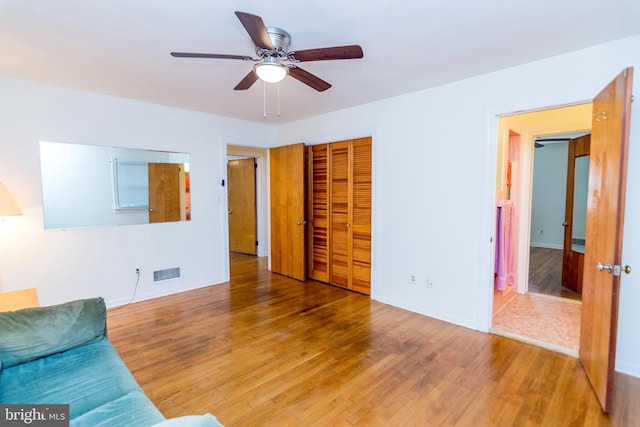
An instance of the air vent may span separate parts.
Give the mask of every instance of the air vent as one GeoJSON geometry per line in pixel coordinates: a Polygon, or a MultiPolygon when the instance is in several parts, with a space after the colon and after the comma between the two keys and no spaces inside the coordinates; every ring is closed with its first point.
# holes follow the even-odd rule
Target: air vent
{"type": "Polygon", "coordinates": [[[181,277],[180,267],[174,267],[176,268],[171,268],[159,270],[153,272],[154,278],[154,282],[158,282],[177,278],[181,277]]]}

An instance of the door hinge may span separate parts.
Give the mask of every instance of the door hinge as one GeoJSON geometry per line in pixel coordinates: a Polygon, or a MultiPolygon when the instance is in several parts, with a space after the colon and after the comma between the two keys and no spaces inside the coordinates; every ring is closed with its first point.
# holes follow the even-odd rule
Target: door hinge
{"type": "Polygon", "coordinates": [[[257,246],[258,246],[258,242],[256,239],[255,244],[257,246]]]}

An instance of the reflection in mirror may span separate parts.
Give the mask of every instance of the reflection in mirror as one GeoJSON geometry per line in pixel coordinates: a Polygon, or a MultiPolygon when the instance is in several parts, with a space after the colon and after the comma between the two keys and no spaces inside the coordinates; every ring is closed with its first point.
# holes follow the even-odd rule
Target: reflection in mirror
{"type": "Polygon", "coordinates": [[[572,233],[572,251],[584,253],[586,232],[587,201],[588,191],[588,180],[590,155],[575,157],[575,169],[574,192],[573,210],[572,233]]]}
{"type": "Polygon", "coordinates": [[[138,224],[154,222],[185,221],[190,220],[189,154],[115,147],[41,141],[40,148],[44,220],[44,229],[61,229],[138,224]]]}

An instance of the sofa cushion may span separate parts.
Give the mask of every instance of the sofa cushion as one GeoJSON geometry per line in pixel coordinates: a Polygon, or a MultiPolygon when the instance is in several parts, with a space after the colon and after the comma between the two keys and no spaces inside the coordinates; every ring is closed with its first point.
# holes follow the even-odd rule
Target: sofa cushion
{"type": "Polygon", "coordinates": [[[167,420],[154,425],[151,427],[223,427],[223,425],[218,421],[216,417],[208,413],[202,415],[191,415],[173,418],[167,420]]]}
{"type": "Polygon", "coordinates": [[[71,349],[97,340],[106,335],[106,307],[103,298],[94,298],[74,301],[53,306],[32,308],[0,313],[0,359],[3,371],[12,366],[71,349]]]}
{"type": "Polygon", "coordinates": [[[163,421],[164,417],[155,406],[146,396],[114,348],[105,337],[98,341],[47,357],[3,369],[0,375],[0,404],[69,404],[71,424],[92,426],[104,421],[105,425],[124,426],[150,425],[163,421]],[[132,423],[132,419],[139,420],[132,423]]]}
{"type": "Polygon", "coordinates": [[[134,390],[119,398],[98,407],[75,418],[71,418],[70,427],[116,427],[120,426],[125,427],[145,427],[153,425],[157,425],[157,421],[164,418],[155,406],[151,404],[146,395],[140,390],[134,390]]]}

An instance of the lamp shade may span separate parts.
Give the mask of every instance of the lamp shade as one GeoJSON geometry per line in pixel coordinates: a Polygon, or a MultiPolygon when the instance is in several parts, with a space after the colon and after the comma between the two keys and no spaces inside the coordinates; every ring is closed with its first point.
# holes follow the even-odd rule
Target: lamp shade
{"type": "Polygon", "coordinates": [[[18,215],[22,214],[9,192],[6,188],[3,183],[0,182],[0,216],[18,215]]]}
{"type": "Polygon", "coordinates": [[[254,69],[259,78],[268,83],[276,83],[284,79],[288,73],[287,68],[283,66],[276,61],[269,58],[263,62],[255,65],[254,69]]]}

